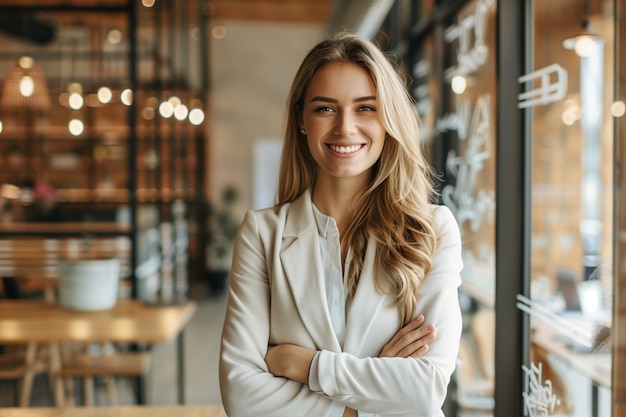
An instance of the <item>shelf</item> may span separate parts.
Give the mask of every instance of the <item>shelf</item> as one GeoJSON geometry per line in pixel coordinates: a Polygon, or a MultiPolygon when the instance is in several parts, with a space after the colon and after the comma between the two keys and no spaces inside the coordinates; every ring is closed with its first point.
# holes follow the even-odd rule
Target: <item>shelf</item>
{"type": "Polygon", "coordinates": [[[91,235],[112,236],[129,234],[131,231],[131,224],[112,222],[15,222],[10,223],[0,223],[0,236],[14,235],[12,236],[22,235],[26,236],[30,235],[35,236],[57,236],[61,235],[68,236],[81,236],[87,234],[91,235]]]}

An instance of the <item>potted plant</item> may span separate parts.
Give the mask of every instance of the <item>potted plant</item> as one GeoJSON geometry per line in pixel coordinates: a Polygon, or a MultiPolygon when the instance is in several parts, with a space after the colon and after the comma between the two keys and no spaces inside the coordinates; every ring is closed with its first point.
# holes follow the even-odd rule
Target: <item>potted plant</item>
{"type": "Polygon", "coordinates": [[[221,191],[219,201],[215,202],[211,201],[207,202],[205,215],[206,215],[207,238],[206,243],[206,263],[209,287],[213,292],[218,293],[224,290],[230,271],[234,238],[241,222],[234,216],[234,206],[239,197],[239,191],[233,186],[227,186],[221,191]]]}

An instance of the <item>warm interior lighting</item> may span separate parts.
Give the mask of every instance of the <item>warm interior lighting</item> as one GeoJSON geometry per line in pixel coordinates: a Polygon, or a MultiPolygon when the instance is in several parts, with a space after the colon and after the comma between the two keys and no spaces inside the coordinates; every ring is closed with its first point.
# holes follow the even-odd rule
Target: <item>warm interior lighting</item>
{"type": "Polygon", "coordinates": [[[593,51],[594,44],[603,40],[601,36],[591,33],[589,29],[590,25],[590,7],[589,0],[586,0],[585,5],[585,17],[582,25],[582,29],[581,33],[563,41],[563,47],[570,50],[574,50],[577,55],[581,57],[589,57],[593,51]]]}
{"type": "Polygon", "coordinates": [[[84,130],[84,125],[82,121],[78,119],[73,119],[69,122],[68,126],[70,133],[75,136],[78,136],[82,134],[84,130]]]}
{"type": "Polygon", "coordinates": [[[197,108],[190,110],[189,117],[189,121],[194,125],[199,125],[203,122],[204,118],[204,113],[201,109],[197,108]]]}
{"type": "Polygon", "coordinates": [[[81,84],[77,82],[72,82],[68,87],[68,91],[69,93],[73,93],[82,94],[83,92],[83,88],[81,84]]]}
{"type": "Polygon", "coordinates": [[[2,131],[3,126],[2,121],[0,121],[0,134],[2,131]]]}
{"type": "Polygon", "coordinates": [[[31,69],[34,65],[34,60],[32,57],[28,56],[23,56],[19,58],[18,62],[18,66],[25,70],[31,69]]]}
{"type": "Polygon", "coordinates": [[[119,44],[122,40],[123,37],[121,31],[117,29],[111,29],[107,34],[107,40],[110,44],[115,45],[119,44]]]}
{"type": "Polygon", "coordinates": [[[152,107],[145,107],[142,111],[142,117],[146,120],[150,120],[154,119],[155,113],[155,109],[152,107]]]}
{"type": "Polygon", "coordinates": [[[175,107],[174,113],[174,117],[178,120],[181,121],[186,119],[189,112],[187,107],[183,104],[179,104],[179,105],[175,107]]]}
{"type": "Polygon", "coordinates": [[[159,108],[159,112],[161,116],[165,118],[169,118],[173,115],[174,111],[174,107],[173,106],[169,101],[165,101],[160,104],[159,108]]]}
{"type": "Polygon", "coordinates": [[[200,40],[201,34],[200,29],[199,27],[195,27],[191,29],[190,34],[191,38],[196,41],[200,40]]]}
{"type": "Polygon", "coordinates": [[[587,57],[591,55],[594,46],[596,42],[602,41],[602,38],[598,35],[593,34],[586,31],[585,32],[563,41],[563,46],[567,49],[574,50],[577,55],[581,57],[587,57]]]}
{"type": "Polygon", "coordinates": [[[451,88],[454,93],[458,95],[459,95],[465,92],[467,86],[467,82],[466,78],[460,75],[456,75],[452,78],[451,83],[451,88]]]}
{"type": "Polygon", "coordinates": [[[81,94],[77,93],[71,93],[69,97],[68,103],[70,108],[74,110],[78,110],[82,108],[84,103],[84,100],[81,94]]]}
{"type": "Polygon", "coordinates": [[[3,110],[18,111],[26,108],[46,112],[50,107],[50,99],[48,89],[43,72],[39,66],[37,66],[32,58],[28,56],[22,56],[18,61],[16,65],[8,70],[5,77],[0,94],[1,100],[0,105],[3,110]]]}
{"type": "Polygon", "coordinates": [[[21,77],[19,84],[19,88],[20,94],[24,97],[30,97],[33,95],[35,87],[33,78],[29,75],[25,75],[21,77]]]}
{"type": "Polygon", "coordinates": [[[212,28],[211,32],[212,36],[216,39],[222,39],[226,37],[227,31],[225,27],[221,25],[217,25],[212,28]]]}
{"type": "Polygon", "coordinates": [[[153,7],[155,3],[155,0],[142,0],[142,5],[149,8],[153,7]]]}
{"type": "Polygon", "coordinates": [[[616,118],[624,116],[625,113],[626,115],[626,103],[623,102],[625,101],[617,101],[613,103],[612,103],[610,107],[611,114],[616,118]]]}
{"type": "Polygon", "coordinates": [[[120,96],[122,103],[128,106],[132,105],[133,99],[133,94],[132,90],[128,89],[124,89],[126,90],[123,90],[120,96]]]}
{"type": "Polygon", "coordinates": [[[168,102],[175,108],[180,105],[181,105],[182,102],[180,98],[176,96],[173,96],[168,99],[168,102]]]}
{"type": "Polygon", "coordinates": [[[106,87],[100,87],[97,93],[98,98],[101,103],[105,104],[109,103],[112,99],[112,92],[110,88],[106,87]]]}

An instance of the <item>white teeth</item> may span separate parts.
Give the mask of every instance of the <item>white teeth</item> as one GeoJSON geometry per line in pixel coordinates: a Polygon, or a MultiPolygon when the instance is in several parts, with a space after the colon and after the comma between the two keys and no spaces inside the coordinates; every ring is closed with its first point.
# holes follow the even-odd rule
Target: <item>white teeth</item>
{"type": "Polygon", "coordinates": [[[357,151],[361,149],[363,145],[342,146],[330,145],[330,149],[336,152],[345,154],[348,153],[352,153],[357,151]]]}

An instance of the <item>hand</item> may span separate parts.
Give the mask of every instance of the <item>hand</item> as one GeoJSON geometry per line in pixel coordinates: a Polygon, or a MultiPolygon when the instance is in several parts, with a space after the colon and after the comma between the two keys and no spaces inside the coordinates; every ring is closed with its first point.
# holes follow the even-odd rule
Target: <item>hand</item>
{"type": "Polygon", "coordinates": [[[312,350],[291,344],[282,344],[274,346],[269,346],[265,357],[265,361],[271,374],[278,377],[285,377],[300,382],[304,384],[308,384],[311,363],[316,352],[312,350]]]}
{"type": "Polygon", "coordinates": [[[418,358],[423,356],[429,351],[429,344],[434,342],[436,338],[435,326],[432,324],[424,325],[425,319],[423,315],[420,315],[398,331],[388,343],[383,348],[379,356],[382,357],[409,357],[418,358]]]}

